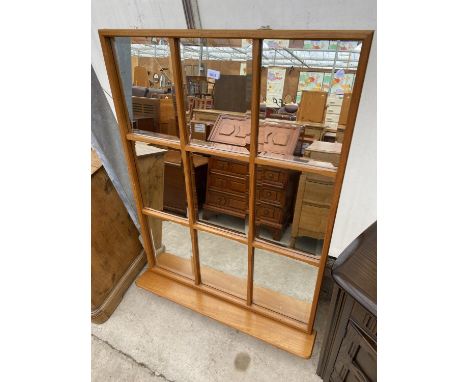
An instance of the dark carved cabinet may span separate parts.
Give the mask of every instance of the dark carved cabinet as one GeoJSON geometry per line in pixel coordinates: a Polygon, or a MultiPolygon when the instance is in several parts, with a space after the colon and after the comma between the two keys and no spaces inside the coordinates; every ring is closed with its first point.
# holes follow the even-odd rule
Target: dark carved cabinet
{"type": "Polygon", "coordinates": [[[375,222],[355,240],[349,245],[333,266],[332,275],[335,285],[329,315],[327,333],[321,353],[317,372],[325,382],[372,382],[377,380],[377,236],[377,222],[375,222]]]}

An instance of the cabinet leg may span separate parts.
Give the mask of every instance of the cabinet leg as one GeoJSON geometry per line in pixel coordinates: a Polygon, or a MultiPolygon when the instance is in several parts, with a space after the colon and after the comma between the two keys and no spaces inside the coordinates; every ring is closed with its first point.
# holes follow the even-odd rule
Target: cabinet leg
{"type": "Polygon", "coordinates": [[[297,237],[291,237],[289,245],[289,247],[294,249],[295,248],[296,238],[297,237]]]}
{"type": "Polygon", "coordinates": [[[202,213],[202,219],[205,220],[209,220],[211,218],[212,214],[212,213],[208,211],[205,208],[202,213]]]}
{"type": "Polygon", "coordinates": [[[282,236],[282,231],[277,229],[273,229],[272,232],[273,240],[278,241],[280,241],[282,236]]]}

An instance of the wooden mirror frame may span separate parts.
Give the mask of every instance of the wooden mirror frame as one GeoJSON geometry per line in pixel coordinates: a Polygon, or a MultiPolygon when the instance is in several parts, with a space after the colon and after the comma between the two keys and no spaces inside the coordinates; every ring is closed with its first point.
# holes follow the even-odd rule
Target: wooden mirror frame
{"type": "Polygon", "coordinates": [[[301,357],[307,358],[311,356],[316,334],[313,330],[321,285],[330,245],[339,200],[373,37],[373,31],[305,30],[162,30],[140,29],[100,29],[99,33],[106,67],[115,107],[119,128],[141,228],[141,232],[149,267],[137,281],[137,285],[158,295],[166,298],[301,357]],[[325,168],[267,158],[258,156],[257,150],[251,150],[249,156],[190,144],[187,134],[183,91],[180,38],[203,38],[252,39],[253,44],[252,67],[251,124],[251,147],[257,147],[259,121],[261,61],[263,39],[280,39],[362,41],[362,45],[344,137],[339,165],[336,171],[325,168]],[[255,237],[256,165],[266,165],[328,176],[335,180],[331,206],[321,256],[306,256],[302,252],[270,243],[255,237]],[[175,89],[180,141],[134,133],[131,128],[112,41],[116,37],[148,37],[152,36],[167,38],[169,42],[175,89]],[[192,190],[194,186],[190,174],[192,166],[190,153],[210,154],[249,163],[249,222],[247,235],[237,234],[224,229],[199,222],[196,216],[192,190]],[[300,322],[252,303],[254,255],[256,249],[262,249],[318,267],[317,278],[308,323],[300,322]],[[183,164],[188,208],[188,218],[179,217],[143,206],[136,164],[134,140],[180,150],[183,164]],[[248,249],[247,296],[244,300],[201,283],[197,231],[204,231],[246,244],[248,249]],[[194,279],[187,278],[156,266],[151,237],[145,215],[177,223],[189,228],[192,244],[192,268],[194,279]]]}

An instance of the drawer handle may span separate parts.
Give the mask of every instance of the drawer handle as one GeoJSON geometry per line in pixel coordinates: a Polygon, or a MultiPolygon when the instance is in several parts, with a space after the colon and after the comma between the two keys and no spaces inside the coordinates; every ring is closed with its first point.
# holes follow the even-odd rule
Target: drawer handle
{"type": "Polygon", "coordinates": [[[266,209],[263,210],[263,215],[268,217],[270,215],[270,211],[266,209]]]}

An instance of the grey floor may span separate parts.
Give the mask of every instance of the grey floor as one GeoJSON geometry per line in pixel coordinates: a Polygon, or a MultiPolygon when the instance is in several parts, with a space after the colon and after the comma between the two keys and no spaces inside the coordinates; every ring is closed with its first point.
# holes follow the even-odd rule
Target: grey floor
{"type": "MultiPolygon", "coordinates": [[[[169,301],[152,294],[132,285],[111,318],[102,325],[92,325],[92,381],[174,381],[178,382],[245,381],[322,381],[315,373],[326,323],[329,301],[326,297],[320,299],[315,328],[318,332],[312,358],[304,360],[169,301]]],[[[261,251],[256,251],[254,279],[254,300],[256,285],[290,295],[290,296],[310,303],[316,275],[316,269],[303,263],[261,251]]],[[[246,277],[247,259],[244,245],[211,234],[199,233],[200,264],[238,277],[246,277]]],[[[186,228],[166,221],[163,225],[163,242],[168,252],[187,259],[190,255],[190,237],[186,228]]]]}
{"type": "Polygon", "coordinates": [[[119,306],[108,321],[100,325],[92,324],[92,381],[136,381],[141,382],[152,381],[197,382],[226,381],[309,381],[313,382],[322,380],[315,374],[325,328],[329,304],[329,300],[320,300],[316,325],[318,333],[312,357],[308,360],[297,357],[167,300],[163,299],[132,285],[119,306]]]}

